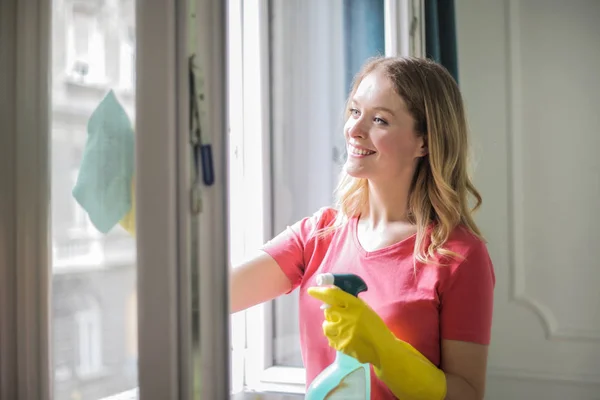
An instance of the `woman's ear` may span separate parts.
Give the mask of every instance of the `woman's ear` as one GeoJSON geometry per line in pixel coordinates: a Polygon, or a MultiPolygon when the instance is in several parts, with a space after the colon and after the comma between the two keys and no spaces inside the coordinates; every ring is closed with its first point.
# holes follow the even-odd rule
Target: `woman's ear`
{"type": "Polygon", "coordinates": [[[425,134],[421,136],[422,141],[420,149],[420,157],[423,157],[427,155],[428,153],[428,146],[427,135],[425,134]]]}

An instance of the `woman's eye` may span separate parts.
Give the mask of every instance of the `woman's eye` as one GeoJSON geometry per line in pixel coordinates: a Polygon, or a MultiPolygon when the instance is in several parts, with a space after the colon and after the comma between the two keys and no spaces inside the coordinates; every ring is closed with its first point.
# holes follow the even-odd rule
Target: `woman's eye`
{"type": "MultiPolygon", "coordinates": [[[[356,118],[360,116],[361,114],[359,110],[355,108],[350,108],[349,111],[351,115],[352,116],[356,118]]],[[[376,124],[381,125],[387,125],[387,121],[383,120],[382,118],[376,117],[373,120],[376,124]]]]}

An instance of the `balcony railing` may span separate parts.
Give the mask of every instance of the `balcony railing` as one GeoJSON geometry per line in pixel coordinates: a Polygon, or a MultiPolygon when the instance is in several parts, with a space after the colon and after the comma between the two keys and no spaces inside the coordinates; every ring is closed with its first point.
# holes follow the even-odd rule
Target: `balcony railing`
{"type": "Polygon", "coordinates": [[[136,260],[136,249],[134,239],[124,234],[117,232],[105,236],[99,235],[81,235],[75,238],[71,235],[63,238],[55,238],[52,247],[53,272],[57,274],[69,272],[86,271],[94,269],[108,268],[135,264],[136,260]]]}

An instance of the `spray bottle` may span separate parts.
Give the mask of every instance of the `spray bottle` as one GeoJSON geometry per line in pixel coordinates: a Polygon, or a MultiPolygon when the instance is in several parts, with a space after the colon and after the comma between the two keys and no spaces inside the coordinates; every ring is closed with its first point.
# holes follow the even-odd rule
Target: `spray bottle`
{"type": "MultiPolygon", "coordinates": [[[[352,400],[366,400],[370,399],[371,384],[370,379],[370,368],[369,364],[360,363],[358,360],[337,350],[335,361],[320,373],[310,385],[307,390],[305,400],[333,400],[337,399],[352,400]]],[[[326,273],[318,275],[316,279],[319,286],[330,285],[334,285],[354,296],[358,297],[358,294],[367,290],[367,285],[359,276],[352,274],[336,274],[326,273]]],[[[323,304],[322,309],[328,306],[323,304]]]]}

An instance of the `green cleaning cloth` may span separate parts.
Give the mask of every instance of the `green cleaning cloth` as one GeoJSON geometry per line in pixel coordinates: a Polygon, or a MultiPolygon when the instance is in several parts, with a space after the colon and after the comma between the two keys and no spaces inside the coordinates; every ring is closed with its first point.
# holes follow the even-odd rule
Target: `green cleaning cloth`
{"type": "Polygon", "coordinates": [[[87,125],[87,139],[77,180],[72,192],[75,199],[87,213],[94,226],[101,232],[106,234],[129,212],[132,206],[132,199],[131,192],[134,167],[134,134],[131,122],[125,111],[112,90],[110,90],[103,99],[92,114],[87,125]]]}

